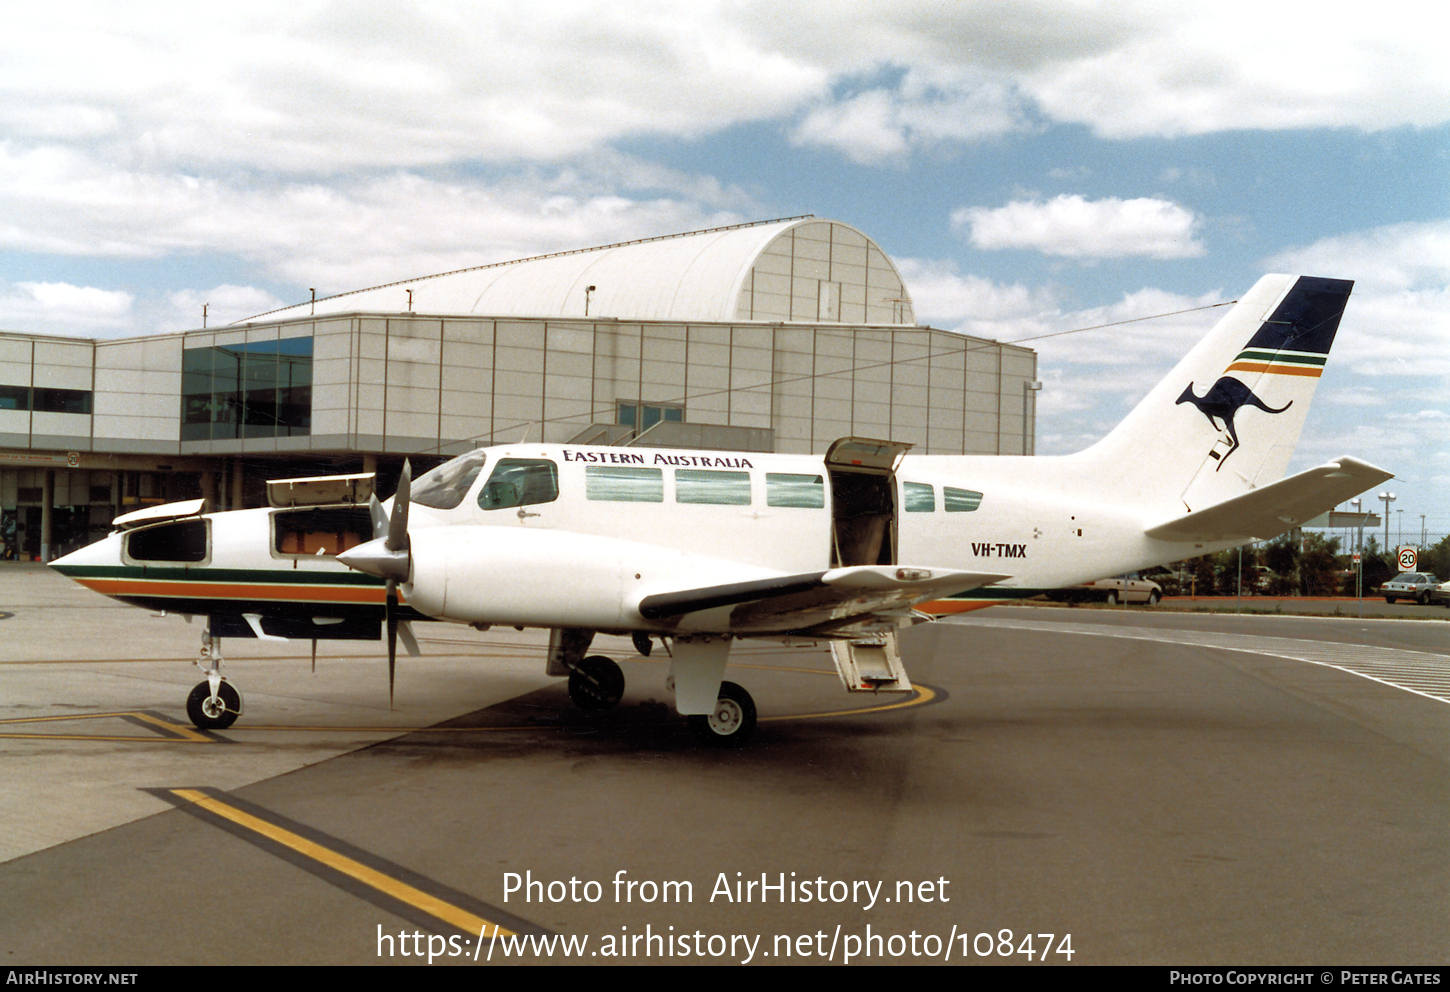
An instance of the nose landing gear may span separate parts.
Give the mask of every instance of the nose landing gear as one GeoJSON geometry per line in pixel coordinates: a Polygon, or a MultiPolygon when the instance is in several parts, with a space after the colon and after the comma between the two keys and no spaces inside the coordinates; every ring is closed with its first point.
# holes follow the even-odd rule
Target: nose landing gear
{"type": "Polygon", "coordinates": [[[241,696],[237,689],[223,678],[219,670],[222,662],[221,638],[211,636],[209,620],[203,630],[200,658],[194,663],[206,673],[206,679],[194,687],[187,699],[187,714],[196,727],[203,730],[220,730],[231,726],[242,712],[241,696]]]}

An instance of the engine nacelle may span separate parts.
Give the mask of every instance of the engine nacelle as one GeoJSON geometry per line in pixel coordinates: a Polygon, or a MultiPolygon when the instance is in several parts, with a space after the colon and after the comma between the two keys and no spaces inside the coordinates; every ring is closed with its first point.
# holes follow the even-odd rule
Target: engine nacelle
{"type": "Polygon", "coordinates": [[[526,526],[449,526],[421,528],[410,534],[412,565],[411,579],[401,589],[409,606],[437,619],[467,623],[621,630],[667,626],[645,620],[637,611],[640,600],[653,593],[733,581],[746,581],[778,574],[770,570],[629,541],[526,526]]]}

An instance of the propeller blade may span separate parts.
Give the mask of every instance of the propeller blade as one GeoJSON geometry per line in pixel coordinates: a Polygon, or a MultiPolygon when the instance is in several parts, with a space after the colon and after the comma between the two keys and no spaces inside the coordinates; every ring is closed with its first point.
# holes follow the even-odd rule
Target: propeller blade
{"type": "Polygon", "coordinates": [[[408,550],[408,522],[411,482],[411,463],[405,460],[397,491],[394,497],[392,512],[389,520],[385,546],[391,551],[408,550]]]}
{"type": "Polygon", "coordinates": [[[396,590],[397,580],[389,577],[386,582],[386,616],[390,705],[390,710],[393,706],[398,625],[397,610],[398,602],[396,590]]]}
{"type": "Polygon", "coordinates": [[[372,538],[377,539],[386,537],[388,533],[389,521],[387,514],[375,493],[370,497],[369,508],[372,526],[372,538]]]}
{"type": "Polygon", "coordinates": [[[398,626],[399,638],[410,656],[417,657],[422,655],[410,621],[399,621],[398,626]]]}

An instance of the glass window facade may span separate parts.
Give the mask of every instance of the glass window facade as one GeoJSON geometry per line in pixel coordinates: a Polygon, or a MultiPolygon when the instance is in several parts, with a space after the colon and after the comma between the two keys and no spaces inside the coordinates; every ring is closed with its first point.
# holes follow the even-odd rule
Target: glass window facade
{"type": "Polygon", "coordinates": [[[313,338],[304,337],[184,350],[183,356],[181,440],[198,440],[309,435],[311,426],[313,338]]]}
{"type": "Polygon", "coordinates": [[[669,405],[618,403],[618,424],[636,429],[642,433],[661,421],[672,422],[684,422],[684,412],[681,407],[669,405]]]}
{"type": "Polygon", "coordinates": [[[32,410],[37,412],[68,413],[88,415],[92,413],[92,392],[88,390],[0,385],[0,409],[19,410],[32,410]]]}

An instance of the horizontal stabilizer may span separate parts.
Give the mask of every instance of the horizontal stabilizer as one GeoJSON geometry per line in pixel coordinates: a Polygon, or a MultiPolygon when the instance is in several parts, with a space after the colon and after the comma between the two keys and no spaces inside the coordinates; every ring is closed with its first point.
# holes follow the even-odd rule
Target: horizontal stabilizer
{"type": "Polygon", "coordinates": [[[669,620],[694,612],[726,606],[736,606],[730,617],[731,631],[801,630],[886,611],[903,609],[922,602],[1011,578],[1006,574],[969,572],[942,568],[887,565],[848,567],[646,596],[638,606],[640,614],[650,620],[669,620]]]}
{"type": "Polygon", "coordinates": [[[1171,541],[1213,542],[1240,538],[1265,539],[1274,537],[1393,477],[1391,473],[1350,457],[1343,457],[1336,460],[1200,510],[1150,527],[1145,532],[1149,538],[1171,541]]]}

